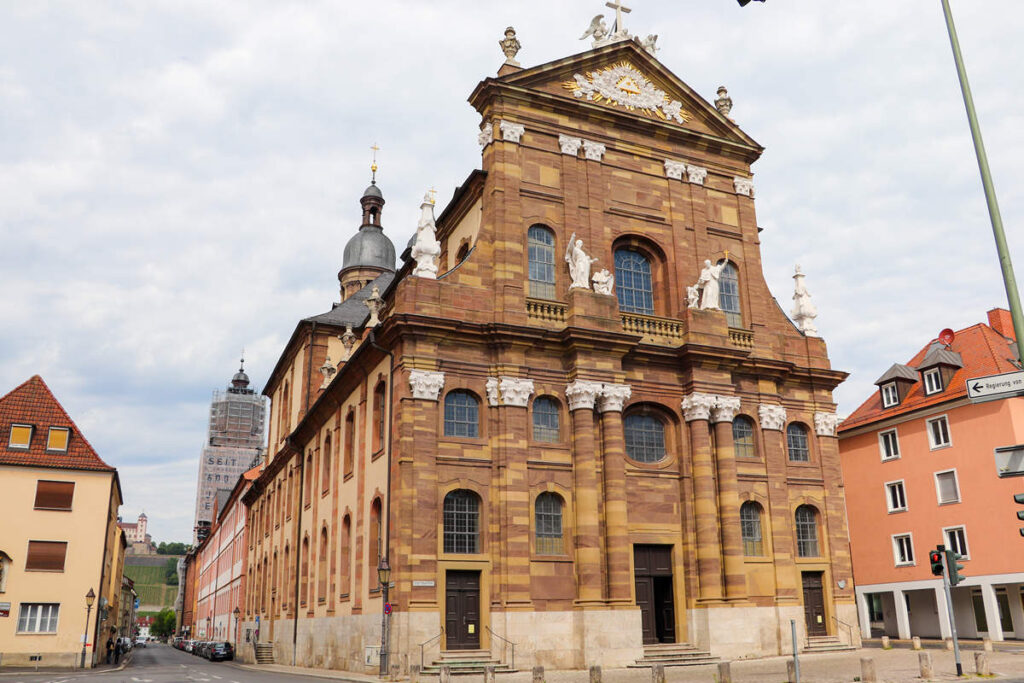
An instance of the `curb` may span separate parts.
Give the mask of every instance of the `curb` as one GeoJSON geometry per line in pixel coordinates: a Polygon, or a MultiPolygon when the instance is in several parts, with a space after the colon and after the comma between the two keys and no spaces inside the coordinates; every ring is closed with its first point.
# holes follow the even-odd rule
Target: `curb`
{"type": "Polygon", "coordinates": [[[119,665],[108,668],[104,665],[84,670],[78,667],[68,668],[46,668],[34,669],[20,668],[15,671],[10,671],[0,672],[0,677],[9,677],[31,675],[54,675],[60,678],[71,676],[83,676],[114,673],[124,670],[131,661],[133,652],[129,652],[127,656],[123,657],[119,665]]]}
{"type": "Polygon", "coordinates": [[[314,678],[345,681],[348,683],[368,683],[371,681],[377,681],[380,679],[370,678],[354,677],[350,674],[339,671],[337,675],[333,675],[327,670],[319,670],[307,669],[296,667],[290,667],[282,665],[273,665],[274,668],[264,666],[247,664],[236,664],[232,665],[237,668],[242,669],[265,673],[278,673],[303,676],[314,678]]]}

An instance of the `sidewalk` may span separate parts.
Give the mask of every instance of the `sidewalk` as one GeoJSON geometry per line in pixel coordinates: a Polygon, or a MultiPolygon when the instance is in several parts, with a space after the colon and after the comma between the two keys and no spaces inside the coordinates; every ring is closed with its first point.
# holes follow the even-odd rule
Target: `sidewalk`
{"type": "Polygon", "coordinates": [[[32,675],[52,675],[58,678],[114,672],[121,671],[132,661],[133,650],[125,654],[118,665],[100,664],[90,669],[72,668],[36,667],[6,667],[0,668],[0,677],[32,675]]]}

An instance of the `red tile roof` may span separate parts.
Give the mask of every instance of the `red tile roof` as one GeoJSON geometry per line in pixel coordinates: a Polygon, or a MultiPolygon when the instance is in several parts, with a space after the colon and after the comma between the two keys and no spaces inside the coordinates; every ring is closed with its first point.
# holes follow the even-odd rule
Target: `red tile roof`
{"type": "MultiPolygon", "coordinates": [[[[1009,360],[1014,355],[1007,339],[987,324],[980,323],[956,332],[950,349],[960,354],[964,365],[956,371],[943,391],[926,396],[920,377],[897,407],[882,408],[880,391],[876,391],[839,426],[840,433],[881,419],[886,419],[930,406],[962,398],[967,395],[966,379],[980,376],[1019,371],[1009,360]]],[[[938,340],[932,339],[906,364],[916,368],[923,360],[930,346],[938,340]]]]}
{"type": "Polygon", "coordinates": [[[0,398],[0,465],[10,465],[102,471],[117,471],[99,457],[39,375],[35,375],[28,380],[0,398]],[[50,426],[70,428],[71,431],[66,452],[55,453],[45,450],[50,426]],[[11,426],[15,423],[34,425],[29,450],[9,448],[11,426]]]}

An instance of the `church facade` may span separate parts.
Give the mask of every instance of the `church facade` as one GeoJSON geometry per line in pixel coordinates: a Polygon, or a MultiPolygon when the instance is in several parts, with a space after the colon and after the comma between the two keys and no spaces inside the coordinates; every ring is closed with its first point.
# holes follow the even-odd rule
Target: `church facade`
{"type": "Polygon", "coordinates": [[[247,593],[242,621],[281,663],[376,672],[385,621],[388,662],[402,668],[454,652],[483,650],[503,662],[514,642],[516,667],[627,666],[676,643],[725,658],[790,652],[790,620],[796,620],[802,647],[818,636],[859,644],[832,391],[846,375],[830,368],[824,341],[799,330],[778,307],[763,278],[751,168],[763,149],[634,40],[619,40],[561,60],[522,70],[510,61],[469,96],[481,119],[482,161],[436,217],[425,200],[420,228],[395,271],[393,247],[382,229],[383,194],[374,182],[362,196],[363,224],[344,251],[340,305],[299,323],[265,388],[272,401],[267,462],[245,498],[249,513],[247,593]],[[390,568],[390,586],[377,579],[382,564],[390,568]],[[384,621],[385,593],[392,612],[384,621]]]}

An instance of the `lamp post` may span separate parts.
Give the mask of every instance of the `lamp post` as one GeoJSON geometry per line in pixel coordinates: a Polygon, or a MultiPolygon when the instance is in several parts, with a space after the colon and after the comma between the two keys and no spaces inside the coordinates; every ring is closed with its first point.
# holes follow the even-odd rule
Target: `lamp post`
{"type": "Polygon", "coordinates": [[[91,608],[95,600],[95,594],[93,588],[90,588],[85,597],[87,608],[87,615],[83,635],[80,668],[85,668],[86,656],[86,650],[88,639],[88,635],[89,621],[91,613],[91,608]]]}
{"type": "Polygon", "coordinates": [[[391,571],[387,558],[382,555],[378,568],[378,576],[382,589],[382,626],[380,660],[379,675],[383,677],[387,674],[388,668],[388,654],[389,608],[389,587],[391,571]]]}
{"type": "Polygon", "coordinates": [[[211,630],[211,619],[208,615],[206,618],[206,627],[204,637],[205,635],[206,640],[210,640],[211,638],[210,634],[211,630]]]}
{"type": "Polygon", "coordinates": [[[236,606],[232,613],[235,619],[235,628],[232,633],[235,635],[234,647],[237,651],[238,641],[238,631],[240,610],[238,606],[236,606]]]}

